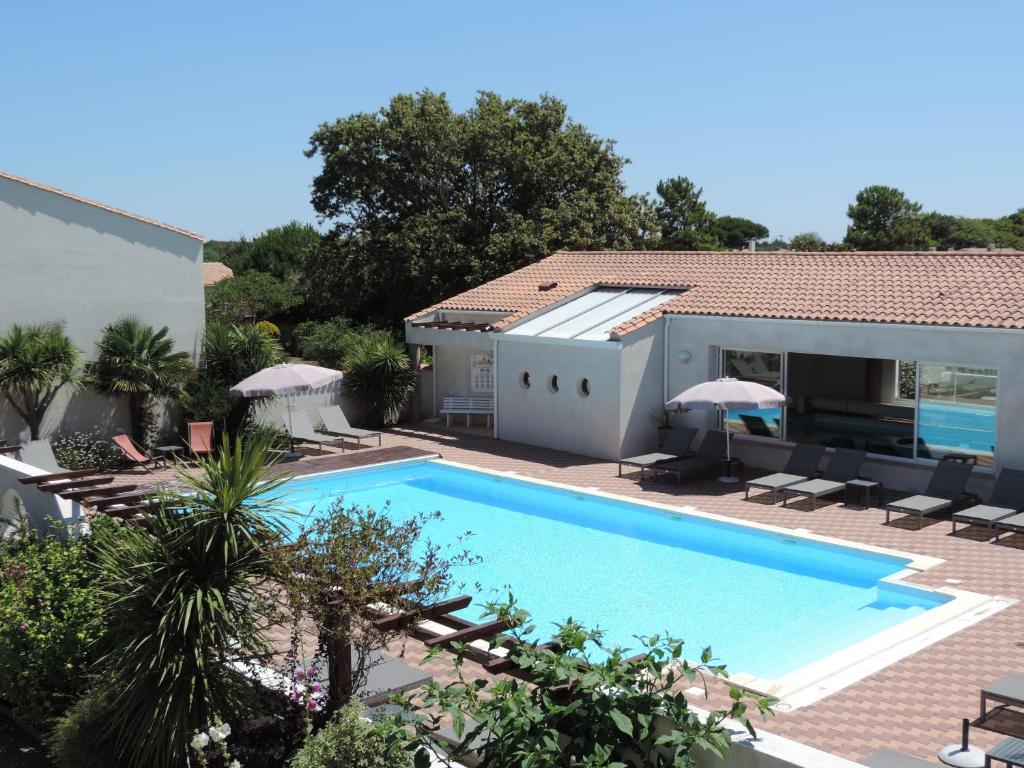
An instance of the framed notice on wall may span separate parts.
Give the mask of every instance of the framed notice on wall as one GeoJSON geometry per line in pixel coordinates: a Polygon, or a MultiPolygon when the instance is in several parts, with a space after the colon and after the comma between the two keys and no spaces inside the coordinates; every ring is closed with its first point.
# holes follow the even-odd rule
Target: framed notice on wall
{"type": "Polygon", "coordinates": [[[492,355],[488,354],[475,354],[471,356],[471,392],[493,392],[494,384],[494,368],[492,355]]]}

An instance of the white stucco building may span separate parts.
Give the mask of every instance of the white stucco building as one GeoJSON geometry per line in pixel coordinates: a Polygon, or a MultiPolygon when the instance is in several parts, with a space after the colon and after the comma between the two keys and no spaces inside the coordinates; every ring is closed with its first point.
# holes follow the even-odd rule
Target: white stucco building
{"type": "MultiPolygon", "coordinates": [[[[562,252],[418,313],[405,323],[408,343],[433,347],[433,411],[439,411],[444,396],[495,397],[495,437],[610,459],[642,453],[657,445],[656,417],[665,401],[695,383],[722,375],[761,381],[788,394],[788,408],[732,415],[729,428],[743,434],[735,443],[739,456],[759,466],[773,467],[785,460],[781,447],[799,440],[867,449],[873,475],[904,489],[922,484],[938,457],[965,452],[977,460],[976,482],[984,482],[998,466],[1024,467],[1024,252],[796,253],[562,252]],[[490,365],[492,392],[477,391],[485,380],[473,373],[490,365]]],[[[716,426],[713,412],[689,412],[680,419],[703,427],[716,426]]]]}
{"type": "MultiPolygon", "coordinates": [[[[103,327],[122,316],[133,315],[158,328],[167,325],[177,348],[198,356],[204,319],[203,266],[203,238],[197,234],[0,171],[0,334],[12,325],[63,321],[71,339],[89,360],[103,327]]],[[[85,428],[126,426],[126,419],[117,403],[88,392],[63,392],[47,413],[42,433],[85,428]]],[[[0,399],[0,437],[13,441],[28,436],[22,420],[0,399]]]]}

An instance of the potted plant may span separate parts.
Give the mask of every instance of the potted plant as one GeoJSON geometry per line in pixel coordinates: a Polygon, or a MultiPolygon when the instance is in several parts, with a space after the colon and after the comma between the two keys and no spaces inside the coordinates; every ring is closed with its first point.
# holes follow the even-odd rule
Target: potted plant
{"type": "Polygon", "coordinates": [[[678,412],[664,409],[654,409],[650,415],[651,421],[656,425],[658,434],[658,444],[659,448],[664,444],[669,432],[673,427],[674,420],[678,412]]]}

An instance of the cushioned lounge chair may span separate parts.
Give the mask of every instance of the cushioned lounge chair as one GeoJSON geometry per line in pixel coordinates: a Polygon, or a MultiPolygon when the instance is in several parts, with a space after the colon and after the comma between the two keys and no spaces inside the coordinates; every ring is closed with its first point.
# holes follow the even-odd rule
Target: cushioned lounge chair
{"type": "Polygon", "coordinates": [[[355,439],[361,448],[361,440],[377,437],[379,447],[381,443],[381,432],[355,428],[350,425],[340,406],[334,405],[332,406],[318,408],[318,413],[324,425],[324,432],[342,437],[355,439]]]}
{"type": "MultiPolygon", "coordinates": [[[[414,667],[373,649],[369,652],[365,680],[361,681],[354,693],[354,697],[367,706],[371,707],[385,702],[395,695],[421,687],[431,681],[432,676],[421,668],[414,667]]],[[[328,676],[328,664],[322,663],[317,665],[319,672],[319,680],[323,690],[327,690],[328,676]]],[[[357,663],[357,652],[353,649],[352,654],[353,668],[357,663]]],[[[280,668],[281,673],[287,675],[288,671],[280,668]]]]}
{"type": "Polygon", "coordinates": [[[290,415],[282,415],[282,421],[283,425],[293,441],[318,444],[318,453],[322,453],[324,445],[340,446],[344,453],[344,438],[328,436],[315,431],[306,413],[300,410],[293,410],[290,415]]]}
{"type": "Polygon", "coordinates": [[[820,445],[797,444],[792,450],[783,471],[747,481],[745,485],[745,498],[749,498],[750,489],[756,489],[772,492],[772,503],[776,502],[779,492],[786,488],[806,481],[818,474],[818,466],[825,452],[825,447],[820,445]]]}
{"type": "Polygon", "coordinates": [[[922,528],[924,516],[950,508],[957,502],[965,497],[965,487],[973,468],[972,465],[955,461],[940,460],[933,472],[924,493],[904,498],[885,505],[887,524],[893,512],[918,516],[919,522],[918,530],[922,528]]]}
{"type": "Polygon", "coordinates": [[[719,430],[708,430],[692,456],[677,459],[657,464],[657,470],[676,475],[677,482],[681,482],[685,477],[709,470],[721,465],[725,458],[727,445],[725,433],[719,430]]]}
{"type": "Polygon", "coordinates": [[[134,464],[141,467],[148,472],[152,471],[152,467],[156,466],[158,459],[149,455],[126,434],[114,435],[112,440],[122,453],[124,458],[130,463],[134,464]]]}
{"type": "Polygon", "coordinates": [[[1024,509],[1024,470],[1004,469],[999,474],[988,503],[976,505],[957,512],[952,515],[952,533],[956,533],[958,522],[971,525],[987,526],[991,530],[996,522],[1010,517],[1024,509]]]}
{"type": "Polygon", "coordinates": [[[866,451],[838,448],[833,453],[830,461],[821,478],[812,479],[783,488],[783,507],[787,506],[790,494],[812,499],[812,510],[816,508],[816,502],[819,497],[831,495],[845,490],[848,481],[860,478],[859,472],[866,456],[866,451]]]}
{"type": "Polygon", "coordinates": [[[661,451],[620,459],[618,463],[618,475],[622,476],[622,466],[638,467],[640,471],[640,479],[642,480],[647,469],[652,469],[656,479],[659,464],[684,458],[694,455],[691,446],[699,430],[691,427],[675,427],[669,431],[664,443],[661,447],[661,451]]]}
{"type": "Polygon", "coordinates": [[[999,541],[1000,536],[1004,533],[1024,533],[1024,513],[1018,513],[1002,519],[995,522],[995,541],[999,541]]]}
{"type": "Polygon", "coordinates": [[[887,749],[879,749],[862,760],[860,764],[873,768],[934,768],[940,764],[887,749]]]}
{"type": "Polygon", "coordinates": [[[189,449],[193,457],[205,456],[213,454],[213,442],[214,424],[211,420],[204,422],[188,422],[188,437],[189,449]]]}
{"type": "Polygon", "coordinates": [[[740,418],[749,434],[755,436],[772,437],[776,436],[772,432],[766,421],[762,417],[754,415],[741,414],[740,418]]]}

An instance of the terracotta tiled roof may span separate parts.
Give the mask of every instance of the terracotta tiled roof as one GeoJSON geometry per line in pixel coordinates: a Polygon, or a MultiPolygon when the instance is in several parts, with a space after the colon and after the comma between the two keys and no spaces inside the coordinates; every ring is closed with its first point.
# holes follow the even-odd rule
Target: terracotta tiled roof
{"type": "Polygon", "coordinates": [[[119,215],[205,242],[206,238],[194,232],[176,227],[150,218],[142,216],[50,186],[5,172],[0,171],[0,179],[5,179],[48,192],[119,215]]]}
{"type": "Polygon", "coordinates": [[[224,263],[212,261],[214,262],[203,262],[202,270],[204,287],[210,287],[223,280],[233,277],[233,270],[224,263]]]}
{"type": "Polygon", "coordinates": [[[498,331],[535,312],[597,284],[687,288],[673,300],[612,330],[612,337],[624,335],[667,313],[683,314],[1024,329],[1024,252],[849,252],[827,253],[785,252],[580,252],[560,251],[533,264],[451,298],[415,316],[437,309],[504,311],[510,314],[494,324],[498,331]],[[542,292],[538,286],[553,282],[558,285],[542,292]]]}

